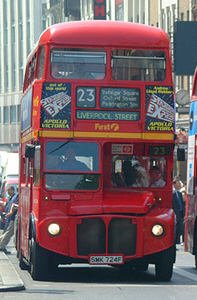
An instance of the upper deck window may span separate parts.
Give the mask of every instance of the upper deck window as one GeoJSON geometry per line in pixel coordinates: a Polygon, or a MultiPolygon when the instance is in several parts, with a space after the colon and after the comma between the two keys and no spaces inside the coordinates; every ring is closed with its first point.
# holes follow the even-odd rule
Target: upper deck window
{"type": "Polygon", "coordinates": [[[141,50],[130,50],[116,49],[111,52],[111,57],[112,77],[117,80],[131,80],[152,81],[163,81],[166,76],[166,56],[163,51],[141,50]]]}
{"type": "Polygon", "coordinates": [[[101,79],[105,77],[106,58],[106,54],[103,50],[95,49],[66,49],[54,48],[51,53],[51,73],[52,77],[57,78],[80,79],[101,79]]]}
{"type": "Polygon", "coordinates": [[[40,54],[38,64],[38,79],[42,79],[44,71],[45,54],[45,48],[43,47],[40,52],[40,54]]]}

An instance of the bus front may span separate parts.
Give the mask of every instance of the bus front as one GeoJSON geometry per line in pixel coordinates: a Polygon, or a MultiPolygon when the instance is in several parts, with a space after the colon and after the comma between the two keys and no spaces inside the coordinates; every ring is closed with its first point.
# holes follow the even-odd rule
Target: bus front
{"type": "Polygon", "coordinates": [[[30,197],[30,222],[26,224],[29,229],[29,244],[21,246],[23,255],[29,260],[34,280],[44,276],[52,267],[62,263],[82,262],[94,265],[129,265],[134,268],[146,270],[149,264],[156,264],[156,277],[160,280],[170,280],[175,259],[174,232],[175,222],[172,207],[172,184],[174,133],[174,103],[169,46],[169,42],[164,32],[159,29],[137,24],[120,23],[117,32],[117,22],[94,22],[85,22],[85,26],[67,25],[58,25],[56,29],[45,33],[50,41],[47,45],[41,45],[38,52],[43,59],[38,59],[39,65],[36,70],[44,69],[43,77],[36,81],[32,97],[34,116],[32,123],[33,138],[25,142],[22,148],[33,172],[29,183],[30,189],[24,188],[22,200],[30,197]],[[101,44],[96,44],[96,36],[102,33],[105,24],[105,34],[101,44]],[[72,38],[67,36],[66,26],[73,30],[72,38]],[[135,29],[139,33],[136,43],[132,42],[136,36],[135,29]],[[38,267],[41,261],[45,261],[44,267],[38,267]],[[65,37],[60,44],[64,32],[65,37]]]}

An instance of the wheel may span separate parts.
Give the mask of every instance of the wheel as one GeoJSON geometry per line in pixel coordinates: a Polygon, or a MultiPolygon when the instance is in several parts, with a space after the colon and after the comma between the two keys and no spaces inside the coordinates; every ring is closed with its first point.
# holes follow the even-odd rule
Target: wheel
{"type": "Polygon", "coordinates": [[[18,244],[19,249],[17,251],[17,256],[19,260],[19,266],[21,269],[22,270],[28,270],[29,268],[29,267],[25,262],[24,257],[21,251],[21,232],[19,228],[19,246],[18,244]]]}
{"type": "Polygon", "coordinates": [[[155,265],[156,278],[160,281],[170,281],[170,280],[172,276],[173,269],[173,265],[175,258],[175,248],[174,246],[162,252],[161,252],[155,265]]]}
{"type": "Polygon", "coordinates": [[[19,266],[21,269],[22,270],[28,270],[29,268],[29,266],[25,263],[24,258],[24,257],[21,252],[21,248],[18,253],[19,262],[19,266]]]}
{"type": "Polygon", "coordinates": [[[36,280],[47,280],[49,277],[49,265],[50,263],[48,259],[48,255],[47,250],[39,246],[39,245],[32,237],[31,242],[31,246],[30,265],[30,273],[33,279],[36,280]]]}
{"type": "Polygon", "coordinates": [[[195,266],[197,270],[197,254],[195,254],[195,266]]]}
{"type": "Polygon", "coordinates": [[[56,269],[58,265],[56,261],[53,253],[43,248],[35,241],[33,237],[32,237],[30,241],[30,273],[33,279],[36,280],[43,280],[41,281],[52,279],[55,274],[56,269]]]}

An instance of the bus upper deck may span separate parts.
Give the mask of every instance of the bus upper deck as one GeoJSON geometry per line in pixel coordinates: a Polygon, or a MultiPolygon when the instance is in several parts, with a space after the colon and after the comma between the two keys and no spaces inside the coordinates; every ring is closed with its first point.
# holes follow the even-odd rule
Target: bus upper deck
{"type": "Polygon", "coordinates": [[[87,137],[97,136],[102,138],[105,136],[114,138],[161,139],[165,142],[174,139],[174,103],[170,56],[169,41],[167,35],[160,29],[146,25],[120,22],[118,27],[116,22],[88,21],[86,22],[70,22],[66,24],[57,24],[46,30],[41,36],[36,48],[29,57],[24,82],[24,97],[22,101],[22,135],[26,135],[30,128],[35,130],[60,129],[73,132],[66,136],[85,137],[84,131],[87,137]],[[31,85],[34,81],[33,102],[31,104],[32,90],[31,85]]]}

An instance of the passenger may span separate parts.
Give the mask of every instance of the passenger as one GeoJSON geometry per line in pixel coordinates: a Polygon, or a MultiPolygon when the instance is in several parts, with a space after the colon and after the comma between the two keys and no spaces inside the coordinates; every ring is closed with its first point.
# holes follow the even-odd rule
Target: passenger
{"type": "Polygon", "coordinates": [[[137,170],[132,166],[131,161],[130,162],[127,158],[123,163],[123,172],[125,180],[125,185],[127,186],[131,186],[136,182],[137,176],[137,170]]]}
{"type": "Polygon", "coordinates": [[[137,171],[137,178],[136,183],[132,186],[141,187],[148,187],[149,185],[149,177],[145,168],[139,165],[136,165],[135,167],[137,171]]]}
{"type": "Polygon", "coordinates": [[[90,171],[90,170],[85,163],[79,161],[75,159],[76,154],[75,153],[75,149],[73,148],[67,148],[65,154],[66,159],[65,161],[61,163],[60,169],[62,170],[69,171],[90,171]]]}
{"type": "Polygon", "coordinates": [[[156,187],[160,188],[164,187],[166,183],[162,178],[162,174],[160,168],[157,166],[153,166],[152,170],[151,171],[150,178],[151,184],[150,182],[150,187],[156,187]]]}
{"type": "Polygon", "coordinates": [[[77,79],[94,79],[94,77],[91,73],[86,71],[86,66],[85,62],[83,63],[75,62],[74,65],[74,73],[68,76],[68,78],[77,79]]]}
{"type": "Polygon", "coordinates": [[[60,71],[61,71],[61,64],[59,63],[52,63],[52,69],[51,73],[54,78],[63,78],[63,77],[60,71]]]}

